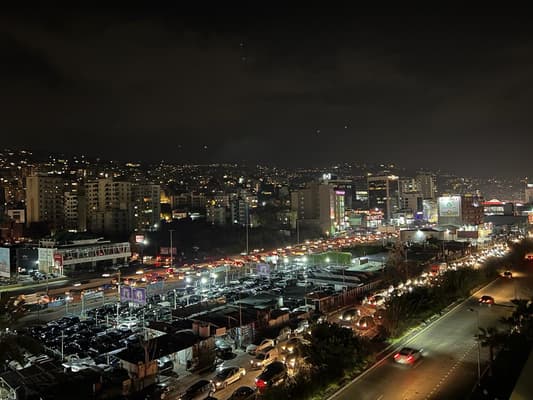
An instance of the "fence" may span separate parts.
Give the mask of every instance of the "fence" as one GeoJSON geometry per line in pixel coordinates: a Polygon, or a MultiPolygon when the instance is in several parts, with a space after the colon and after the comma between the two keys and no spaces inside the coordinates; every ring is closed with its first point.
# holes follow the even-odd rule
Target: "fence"
{"type": "Polygon", "coordinates": [[[322,313],[326,313],[344,306],[354,303],[365,294],[379,287],[384,282],[381,280],[376,280],[365,285],[349,289],[333,295],[318,299],[314,299],[316,310],[322,313]]]}

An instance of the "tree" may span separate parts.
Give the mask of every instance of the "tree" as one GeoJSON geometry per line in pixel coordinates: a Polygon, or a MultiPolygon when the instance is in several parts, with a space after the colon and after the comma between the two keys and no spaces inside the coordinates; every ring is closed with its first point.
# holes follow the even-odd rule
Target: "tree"
{"type": "Polygon", "coordinates": [[[481,328],[480,326],[479,330],[480,332],[476,335],[476,339],[480,341],[482,347],[489,347],[489,374],[492,375],[492,368],[494,360],[494,354],[496,350],[502,347],[506,344],[508,338],[508,334],[498,331],[495,327],[481,328]]]}
{"type": "Polygon", "coordinates": [[[332,377],[336,377],[341,376],[346,369],[353,367],[363,360],[365,354],[363,344],[361,340],[353,334],[352,330],[344,328],[336,324],[322,323],[316,325],[312,330],[309,336],[309,345],[305,347],[304,351],[310,363],[315,367],[323,374],[332,377]]]}
{"type": "Polygon", "coordinates": [[[23,349],[37,353],[41,350],[40,344],[28,336],[18,334],[13,328],[19,319],[27,313],[23,301],[17,298],[10,297],[8,292],[0,293],[0,365],[6,367],[6,363],[12,360],[23,362],[23,349]]]}
{"type": "Polygon", "coordinates": [[[10,297],[8,292],[0,293],[0,330],[4,330],[7,328],[13,328],[19,319],[25,315],[27,311],[24,305],[24,301],[19,298],[10,297]]]}

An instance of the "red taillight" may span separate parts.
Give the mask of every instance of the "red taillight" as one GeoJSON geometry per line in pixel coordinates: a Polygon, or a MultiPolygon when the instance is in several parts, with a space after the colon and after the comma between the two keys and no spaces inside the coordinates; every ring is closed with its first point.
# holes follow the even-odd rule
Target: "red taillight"
{"type": "Polygon", "coordinates": [[[407,359],[408,362],[410,362],[414,360],[414,357],[413,356],[409,356],[407,359]]]}
{"type": "Polygon", "coordinates": [[[268,385],[267,384],[264,380],[260,379],[259,379],[257,380],[256,381],[256,386],[259,388],[264,388],[268,385]]]}
{"type": "Polygon", "coordinates": [[[397,359],[400,357],[400,354],[398,353],[394,355],[394,358],[397,359]]]}

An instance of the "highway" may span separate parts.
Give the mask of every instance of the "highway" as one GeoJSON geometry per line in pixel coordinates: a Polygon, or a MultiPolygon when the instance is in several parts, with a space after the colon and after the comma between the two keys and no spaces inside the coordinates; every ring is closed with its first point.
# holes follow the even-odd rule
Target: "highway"
{"type": "MultiPolygon", "coordinates": [[[[513,279],[499,278],[434,322],[408,341],[406,345],[423,350],[423,357],[411,367],[393,363],[393,350],[383,361],[376,364],[330,398],[330,400],[375,400],[456,399],[466,398],[477,381],[477,366],[478,348],[475,336],[478,331],[478,316],[480,326],[484,328],[500,326],[499,320],[512,312],[513,306],[510,300],[515,297],[515,292],[521,297],[531,296],[529,288],[533,287],[533,276],[516,273],[513,279]],[[485,294],[493,296],[496,304],[492,306],[478,305],[478,298],[485,294]]],[[[488,347],[480,347],[481,372],[486,368],[489,356],[488,347]]]]}

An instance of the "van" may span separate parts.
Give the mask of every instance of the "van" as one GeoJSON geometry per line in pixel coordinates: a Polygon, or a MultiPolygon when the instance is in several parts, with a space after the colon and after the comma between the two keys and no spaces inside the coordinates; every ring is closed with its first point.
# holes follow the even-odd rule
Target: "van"
{"type": "Polygon", "coordinates": [[[261,369],[275,361],[279,358],[279,350],[275,347],[270,347],[265,349],[261,352],[258,352],[254,359],[250,360],[251,368],[254,369],[261,369]]]}

